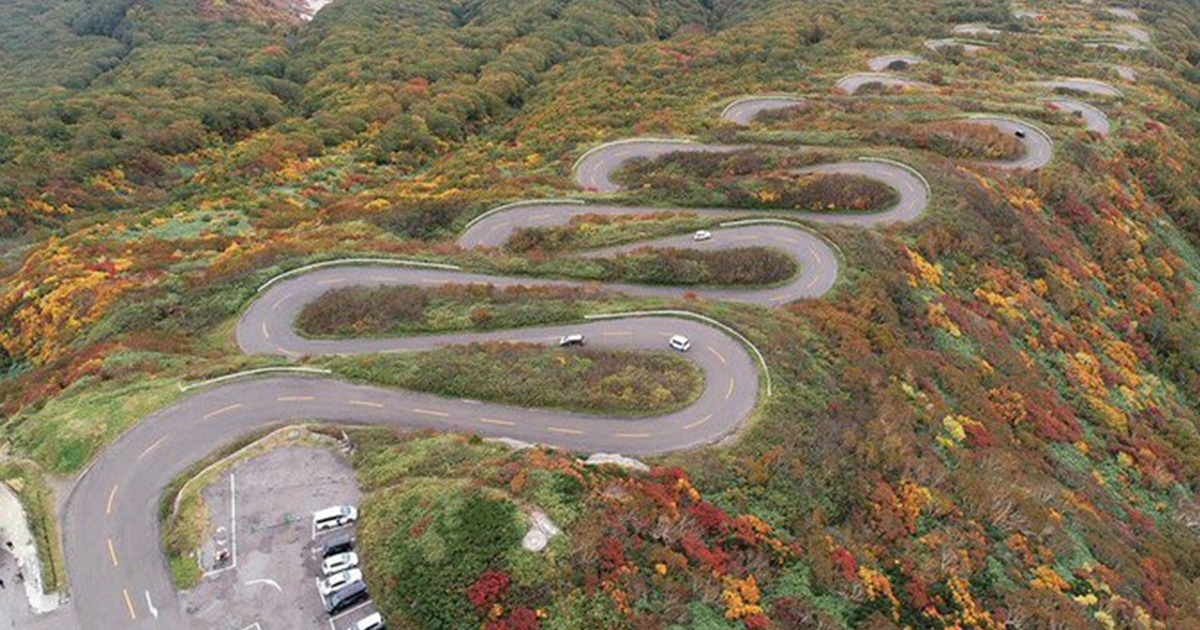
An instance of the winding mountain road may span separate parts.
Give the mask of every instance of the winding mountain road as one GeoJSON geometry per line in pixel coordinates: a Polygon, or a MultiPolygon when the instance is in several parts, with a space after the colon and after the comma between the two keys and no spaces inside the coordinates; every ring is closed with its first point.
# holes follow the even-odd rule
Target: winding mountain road
{"type": "MultiPolygon", "coordinates": [[[[608,417],[447,398],[318,378],[282,377],[251,380],[207,388],[147,417],[107,448],[73,488],[65,508],[63,528],[76,614],[82,628],[190,628],[188,614],[180,608],[160,546],[159,501],[170,481],[198,460],[245,433],[276,423],[305,420],[461,431],[555,445],[576,450],[650,454],[708,445],[737,429],[750,416],[760,396],[760,369],[746,345],[716,327],[672,315],[600,320],[577,324],[481,333],[461,333],[385,339],[309,340],[295,333],[292,325],[300,309],[332,288],[343,286],[486,284],[597,287],[596,283],[504,277],[461,271],[399,266],[370,265],[326,268],[282,279],[263,290],[246,310],[236,328],[237,344],[247,353],[289,356],[414,351],[485,340],[553,344],[562,333],[585,333],[591,345],[608,349],[666,348],[666,339],[675,333],[689,336],[694,347],[684,356],[701,367],[707,384],[697,403],[671,414],[639,419],[608,417]]],[[[776,221],[714,229],[715,239],[697,243],[686,235],[650,241],[655,246],[711,248],[759,245],[781,250],[798,259],[802,271],[785,285],[768,288],[698,288],[605,285],[602,289],[640,295],[678,296],[687,291],[712,299],[745,301],[770,306],[824,294],[837,282],[838,258],[832,246],[807,228],[778,219],[872,227],[917,219],[929,204],[930,192],[920,175],[902,165],[877,161],[849,161],[816,166],[803,171],[852,174],[873,178],[897,190],[895,205],[872,214],[768,213],[709,208],[676,209],[548,202],[512,207],[481,216],[461,235],[459,244],[468,248],[501,246],[517,228],[564,224],[578,214],[632,214],[690,212],[719,219],[750,214],[771,217],[776,221]]],[[[739,148],[667,140],[637,140],[603,145],[585,154],[576,165],[575,177],[581,187],[606,193],[620,189],[612,174],[627,161],[682,151],[731,151],[739,148]]],[[[990,164],[1004,168],[1037,168],[1049,161],[1052,146],[1042,133],[1013,120],[979,118],[974,122],[1025,131],[1026,156],[1013,162],[990,164]]],[[[794,104],[779,97],[742,100],[728,119],[744,124],[757,112],[794,104]]],[[[601,256],[634,246],[591,252],[601,256]]]]}

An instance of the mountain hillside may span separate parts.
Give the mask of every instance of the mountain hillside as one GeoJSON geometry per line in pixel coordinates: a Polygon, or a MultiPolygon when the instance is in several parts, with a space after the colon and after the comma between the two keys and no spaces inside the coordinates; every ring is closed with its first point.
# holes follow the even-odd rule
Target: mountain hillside
{"type": "MultiPolygon", "coordinates": [[[[76,475],[127,427],[179,397],[178,384],[281,361],[241,354],[231,332],[262,284],[282,271],[337,257],[415,258],[481,272],[658,283],[700,273],[697,262],[651,251],[619,268],[579,256],[584,247],[626,245],[704,227],[694,208],[870,211],[891,198],[859,180],[803,179],[794,169],[863,157],[901,160],[929,180],[931,206],[917,221],[871,229],[809,222],[838,252],[841,273],[831,293],[774,307],[697,297],[623,301],[608,294],[523,296],[550,314],[511,316],[524,326],[632,305],[686,309],[722,319],[762,349],[775,386],[737,435],[713,447],[652,457],[650,473],[585,470],[561,451],[500,454],[467,438],[368,434],[354,464],[378,514],[362,534],[391,563],[367,568],[392,627],[587,628],[1200,628],[1200,168],[1200,5],[1196,0],[1127,3],[1136,24],[1103,3],[1043,2],[1015,8],[996,0],[335,0],[306,21],[298,4],[169,0],[10,0],[0,6],[0,425],[13,455],[32,460],[44,475],[76,475]],[[470,556],[471,572],[411,581],[421,563],[408,512],[421,505],[440,526],[490,533],[467,516],[474,505],[517,532],[517,507],[550,501],[571,527],[545,566],[531,567],[494,538],[495,554],[470,556]],[[521,233],[503,248],[467,249],[455,240],[471,219],[502,203],[565,196],[600,204],[679,207],[675,217],[584,218],[568,229],[521,233]],[[576,186],[572,165],[596,144],[636,137],[684,137],[748,151],[641,161],[617,175],[628,186],[613,193],[576,186]],[[1020,156],[1012,134],[963,122],[981,113],[1029,121],[1053,139],[1053,159],[1040,170],[1005,170],[986,163],[1020,156]],[[854,94],[834,86],[881,54],[920,54],[920,63],[892,63],[885,71],[916,85],[891,89],[870,78],[854,94]],[[746,127],[721,120],[722,109],[741,96],[792,95],[800,105],[766,113],[746,127]],[[388,457],[414,459],[453,448],[462,454],[439,487],[421,466],[388,468],[388,457]],[[1107,134],[1066,109],[1060,101],[1083,102],[1108,122],[1107,134]],[[1042,82],[1100,80],[1108,90],[1042,82]]],[[[450,306],[423,322],[496,330],[494,310],[450,306]]]]}

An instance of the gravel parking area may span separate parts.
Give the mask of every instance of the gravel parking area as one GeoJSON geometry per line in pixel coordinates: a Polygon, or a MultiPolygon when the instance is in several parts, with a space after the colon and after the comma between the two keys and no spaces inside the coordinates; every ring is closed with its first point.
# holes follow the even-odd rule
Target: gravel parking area
{"type": "Polygon", "coordinates": [[[199,629],[262,630],[343,629],[372,610],[370,606],[337,619],[332,626],[315,584],[320,572],[319,539],[313,540],[312,512],[339,504],[357,505],[361,497],[351,469],[343,457],[329,449],[290,445],[244,461],[202,491],[212,511],[214,538],[222,538],[206,545],[206,557],[223,548],[231,550],[230,561],[216,565],[199,586],[184,595],[182,602],[192,620],[191,627],[199,629]]]}

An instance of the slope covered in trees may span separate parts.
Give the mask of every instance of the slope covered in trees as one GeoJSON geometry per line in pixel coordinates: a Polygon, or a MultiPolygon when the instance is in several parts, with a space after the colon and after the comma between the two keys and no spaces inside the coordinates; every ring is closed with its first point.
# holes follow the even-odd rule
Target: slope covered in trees
{"type": "MultiPolygon", "coordinates": [[[[776,309],[690,299],[671,304],[722,317],[764,347],[778,386],[751,427],[733,445],[663,458],[652,473],[621,479],[581,473],[559,454],[520,456],[456,476],[525,500],[513,477],[557,474],[561,498],[588,529],[567,531],[569,556],[601,563],[562,562],[556,589],[496,585],[516,574],[499,551],[453,584],[422,609],[506,628],[472,602],[513,602],[550,628],[585,619],[589,627],[1003,627],[1189,627],[1200,624],[1200,503],[1200,300],[1200,146],[1200,6],[1193,0],[1166,0],[1137,9],[1153,40],[1145,50],[1092,49],[1086,43],[1114,37],[1121,20],[1098,7],[1045,2],[1040,20],[1017,19],[1004,2],[570,0],[341,0],[305,25],[250,3],[13,0],[0,9],[0,309],[0,389],[5,437],[49,473],[74,473],[122,429],[172,396],[175,383],[241,366],[227,331],[259,284],[279,270],[341,254],[406,255],[509,270],[569,258],[571,251],[461,252],[451,243],[468,218],[504,201],[578,194],[568,176],[573,159],[599,142],[637,135],[691,135],[726,143],[769,143],[785,155],[800,147],[902,158],[927,176],[934,190],[933,208],[920,223],[876,231],[823,229],[843,250],[844,281],[832,295],[776,309]],[[945,138],[956,118],[979,111],[1037,120],[1056,140],[1056,159],[1038,173],[1003,174],[958,160],[988,138],[945,138]],[[1031,82],[1074,75],[1118,82],[1125,97],[1090,97],[1115,123],[1108,139],[1088,132],[1077,118],[1049,107],[1031,82]],[[905,72],[933,89],[847,96],[831,89],[839,77],[865,69],[867,58],[906,49],[927,56],[905,72]],[[750,93],[798,93],[808,104],[745,130],[714,122],[725,103],[750,93]],[[981,37],[982,51],[922,49],[922,42],[975,20],[1005,31],[981,37]],[[1137,82],[1121,79],[1113,64],[1136,70],[1137,82]],[[613,509],[614,485],[630,500],[613,509]]],[[[718,188],[760,182],[730,168],[705,174],[718,188]]],[[[663,192],[633,190],[607,199],[664,204],[663,192]]],[[[439,511],[495,497],[476,490],[439,511]]],[[[670,173],[683,191],[708,184],[670,173]]],[[[401,489],[379,505],[406,506],[401,489]]],[[[370,535],[385,546],[393,536],[376,528],[370,535]]]]}

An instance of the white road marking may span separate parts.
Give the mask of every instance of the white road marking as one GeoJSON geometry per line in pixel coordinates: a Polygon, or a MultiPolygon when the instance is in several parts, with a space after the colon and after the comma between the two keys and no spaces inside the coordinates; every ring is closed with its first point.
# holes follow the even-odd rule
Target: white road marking
{"type": "Polygon", "coordinates": [[[275,302],[272,307],[272,310],[278,310],[281,305],[295,295],[293,293],[289,293],[275,302]]]}
{"type": "Polygon", "coordinates": [[[438,417],[447,417],[451,414],[448,413],[434,410],[430,410],[419,408],[413,408],[412,411],[414,413],[438,417]]]}
{"type": "Polygon", "coordinates": [[[711,346],[706,346],[709,351],[716,356],[721,363],[726,365],[726,360],[724,356],[711,346]]]}
{"type": "Polygon", "coordinates": [[[480,422],[501,426],[515,426],[514,422],[495,419],[483,417],[479,418],[480,422]]]}
{"type": "Polygon", "coordinates": [[[698,421],[688,424],[683,427],[686,429],[691,429],[702,425],[709,421],[713,417],[711,413],[702,419],[698,421]]]}
{"type": "Polygon", "coordinates": [[[615,433],[614,436],[618,438],[647,438],[651,437],[652,433],[615,433]]]}
{"type": "Polygon", "coordinates": [[[209,419],[218,415],[243,407],[243,404],[237,403],[222,408],[209,413],[203,416],[203,419],[209,419]]]}
{"type": "Polygon", "coordinates": [[[106,510],[106,516],[111,514],[114,501],[119,485],[114,485],[109,495],[106,510]]]}
{"type": "Polygon", "coordinates": [[[575,435],[581,435],[583,431],[579,430],[571,429],[556,427],[547,427],[547,430],[551,432],[561,433],[575,435]]]}
{"type": "Polygon", "coordinates": [[[276,398],[277,402],[298,402],[311,401],[315,400],[315,397],[311,396],[282,396],[276,398]]]}
{"type": "Polygon", "coordinates": [[[118,567],[119,563],[115,551],[115,549],[112,538],[108,538],[107,541],[108,550],[110,554],[110,558],[112,563],[114,567],[118,567]]]}
{"type": "Polygon", "coordinates": [[[157,619],[159,615],[158,610],[154,606],[151,599],[149,590],[145,591],[145,596],[148,608],[152,616],[157,619]]]}
{"type": "Polygon", "coordinates": [[[349,400],[347,404],[354,406],[360,406],[376,408],[384,408],[384,404],[367,401],[355,400],[349,400]]]}
{"type": "Polygon", "coordinates": [[[159,447],[169,436],[169,435],[160,438],[140,453],[137,459],[140,460],[159,447]]]}
{"type": "Polygon", "coordinates": [[[264,584],[270,586],[274,588],[281,593],[283,592],[281,586],[275,581],[271,579],[262,578],[264,579],[260,579],[250,580],[245,582],[245,586],[251,586],[259,584],[264,584]]]}
{"type": "Polygon", "coordinates": [[[318,285],[326,285],[339,283],[343,283],[347,281],[347,279],[343,277],[339,277],[337,278],[320,280],[315,283],[318,285]]]}
{"type": "Polygon", "coordinates": [[[264,338],[270,339],[270,334],[268,330],[267,321],[263,320],[261,327],[264,338]]]}

